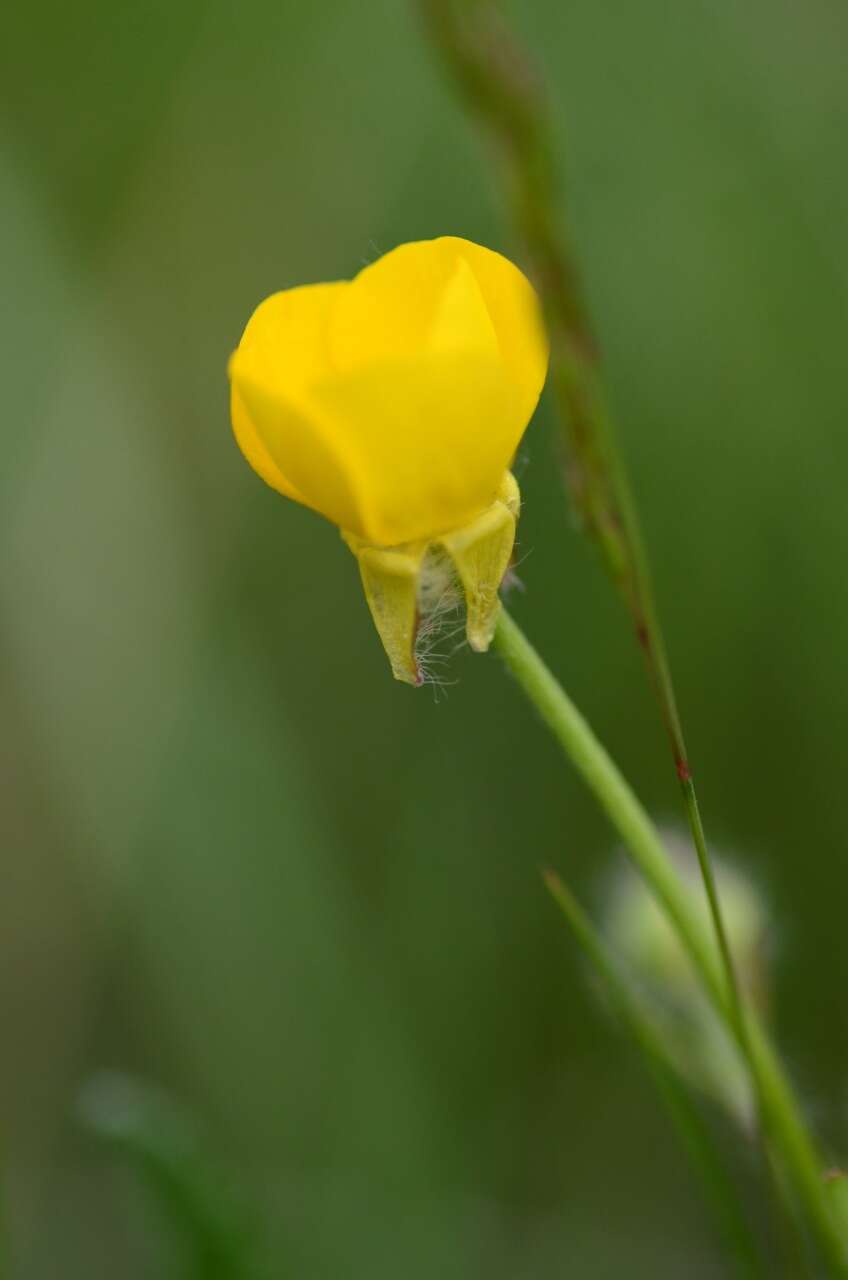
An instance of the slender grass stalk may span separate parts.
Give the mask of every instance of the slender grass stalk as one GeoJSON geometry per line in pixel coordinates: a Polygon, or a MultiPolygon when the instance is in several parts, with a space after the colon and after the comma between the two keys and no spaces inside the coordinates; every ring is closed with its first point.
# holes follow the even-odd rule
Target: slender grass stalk
{"type": "Polygon", "coordinates": [[[503,23],[495,0],[418,0],[428,32],[464,99],[487,127],[501,155],[515,221],[529,251],[544,304],[551,343],[551,381],[566,433],[568,482],[576,510],[600,550],[603,563],[628,608],[666,728],[728,988],[730,1012],[746,1056],[750,1054],[740,992],[698,804],[642,535],[623,458],[618,446],[601,374],[598,350],[570,243],[559,219],[556,174],[548,115],[543,93],[534,69],[503,23]]]}
{"type": "Polygon", "coordinates": [[[822,1159],[806,1127],[797,1100],[756,1011],[743,1005],[744,1039],[740,1037],[715,939],[693,906],[653,823],[603,745],[510,615],[502,607],[493,643],[519,686],[541,716],[623,840],[628,853],[669,918],[711,1002],[747,1056],[753,1082],[772,1143],[832,1276],[848,1276],[848,1260],[827,1199],[822,1159]]]}
{"type": "Polygon", "coordinates": [[[722,1234],[732,1252],[739,1274],[748,1277],[765,1277],[767,1273],[732,1179],[698,1108],[669,1058],[661,1038],[633,995],[606,943],[568,887],[554,871],[547,869],[542,873],[545,884],[569,925],[576,940],[594,969],[600,976],[617,1019],[629,1034],[640,1053],[695,1169],[698,1173],[722,1234]]]}

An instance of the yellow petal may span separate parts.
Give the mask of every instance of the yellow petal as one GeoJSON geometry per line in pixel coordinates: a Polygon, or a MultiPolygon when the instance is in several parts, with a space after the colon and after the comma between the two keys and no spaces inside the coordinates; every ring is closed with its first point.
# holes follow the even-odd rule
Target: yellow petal
{"type": "Polygon", "coordinates": [[[467,526],[443,537],[439,541],[454,563],[464,591],[466,603],[466,632],[469,644],[476,652],[485,652],[491,643],[500,606],[497,593],[509,565],[513,549],[520,501],[517,484],[511,474],[506,475],[496,502],[467,526]]]}
{"type": "Polygon", "coordinates": [[[540,394],[547,371],[548,345],[536,292],[521,271],[501,254],[459,237],[448,236],[401,245],[362,270],[351,283],[350,288],[334,300],[329,322],[329,347],[336,366],[348,370],[382,359],[405,358],[432,344],[441,345],[449,332],[443,324],[446,291],[463,294],[463,307],[453,308],[456,319],[451,336],[451,345],[489,346],[493,329],[501,355],[520,392],[520,406],[527,425],[540,394]],[[463,266],[469,267],[478,288],[473,297],[466,278],[457,280],[463,266]],[[483,319],[480,298],[487,314],[483,319]]]}
{"type": "Polygon", "coordinates": [[[308,386],[330,368],[326,337],[328,312],[338,296],[349,287],[346,282],[302,286],[275,293],[263,301],[252,314],[238,347],[231,370],[248,376],[291,401],[301,403],[308,386]]]}
{"type": "Polygon", "coordinates": [[[445,284],[427,334],[427,349],[434,351],[462,351],[473,350],[494,359],[500,357],[498,338],[488,310],[472,269],[463,259],[457,258],[452,271],[445,284]]]}
{"type": "MultiPolygon", "coordinates": [[[[374,544],[385,546],[436,536],[466,524],[494,501],[502,475],[509,466],[525,424],[517,405],[518,393],[499,359],[472,352],[444,352],[392,364],[364,368],[332,378],[314,388],[313,399],[327,421],[335,422],[338,435],[344,436],[358,503],[358,520],[342,526],[374,544]]],[[[298,478],[288,467],[285,472],[300,486],[298,478]]]]}
{"type": "Polygon", "coordinates": [[[537,294],[523,273],[503,255],[467,240],[445,236],[445,241],[456,245],[458,253],[470,266],[474,273],[497,334],[502,354],[521,393],[521,412],[529,422],[538,400],[547,374],[549,347],[537,294]]]}
{"type": "Polygon", "coordinates": [[[355,487],[356,474],[346,447],[346,433],[335,424],[325,424],[310,405],[309,388],[315,380],[327,377],[330,367],[326,345],[326,318],[333,299],[346,287],[345,283],[305,286],[272,295],[257,308],[230,363],[233,427],[239,444],[251,465],[271,486],[320,512],[339,526],[354,528],[359,524],[355,487]]]}
{"type": "Polygon", "coordinates": [[[456,249],[439,240],[402,244],[362,270],[350,283],[349,288],[335,300],[329,320],[328,341],[333,361],[341,372],[376,363],[413,358],[428,347],[431,328],[446,287],[457,266],[458,256],[456,249]]]}
{"type": "Polygon", "coordinates": [[[253,423],[237,387],[234,383],[231,390],[231,413],[233,429],[238,445],[250,465],[267,484],[288,498],[303,503],[303,499],[285,478],[266,448],[253,423]]]}
{"type": "Polygon", "coordinates": [[[244,404],[247,415],[278,471],[293,492],[307,505],[325,516],[342,529],[357,531],[363,526],[356,486],[361,480],[363,465],[343,424],[325,420],[326,416],[307,406],[302,409],[292,404],[278,390],[253,380],[239,369],[237,362],[238,352],[234,360],[233,383],[244,404]]]}

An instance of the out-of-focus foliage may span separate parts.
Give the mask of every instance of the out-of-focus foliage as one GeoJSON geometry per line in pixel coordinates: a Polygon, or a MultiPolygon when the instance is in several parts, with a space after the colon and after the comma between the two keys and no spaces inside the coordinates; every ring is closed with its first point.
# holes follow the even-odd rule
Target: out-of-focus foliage
{"type": "MultiPolygon", "coordinates": [[[[607,830],[493,659],[457,655],[444,697],[399,687],[387,675],[349,555],[329,524],[273,495],[246,467],[229,437],[225,364],[252,307],[276,287],[344,276],[400,241],[452,232],[519,256],[471,125],[460,117],[403,0],[344,3],[37,1],[7,15],[0,57],[0,224],[3,465],[0,474],[3,892],[0,896],[0,1122],[7,1236],[16,1280],[149,1276],[162,1256],[134,1182],[74,1128],[74,1098],[91,1071],[119,1068],[155,1083],[186,1106],[265,1224],[260,1246],[270,1275],[308,1277],[516,1277],[723,1274],[707,1216],[653,1094],[597,1016],[567,938],[538,881],[538,863],[558,864],[587,898],[613,857],[607,830]]],[[[845,841],[835,782],[844,774],[848,685],[845,320],[848,297],[846,11],[836,0],[694,0],[626,5],[530,0],[514,12],[553,86],[576,233],[643,514],[707,826],[769,890],[778,1031],[826,1141],[845,1151],[845,841]]],[[[521,619],[657,813],[677,804],[656,715],[620,610],[564,509],[545,404],[522,449],[521,619]]]]}

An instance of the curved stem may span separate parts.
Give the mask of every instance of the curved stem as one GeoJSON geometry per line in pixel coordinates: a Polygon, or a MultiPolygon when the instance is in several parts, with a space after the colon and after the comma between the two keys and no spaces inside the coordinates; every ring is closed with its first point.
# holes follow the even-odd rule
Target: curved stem
{"type": "Polygon", "coordinates": [[[764,1027],[754,1010],[739,1001],[740,1017],[736,1018],[726,974],[712,936],[705,928],[673,866],[658,831],[608,752],[511,616],[502,608],[495,631],[494,645],[520,687],[542,717],[620,835],[630,855],[674,927],[716,1011],[735,1038],[749,1066],[752,1083],[771,1140],[833,1276],[848,1276],[848,1260],[827,1203],[820,1156],[807,1130],[792,1089],[764,1027]]]}

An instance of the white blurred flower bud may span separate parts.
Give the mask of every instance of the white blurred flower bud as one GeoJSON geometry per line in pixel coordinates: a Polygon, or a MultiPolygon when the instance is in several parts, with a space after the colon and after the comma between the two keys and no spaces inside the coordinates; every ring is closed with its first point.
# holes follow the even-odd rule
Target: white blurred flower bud
{"type": "MultiPolygon", "coordinates": [[[[682,1075],[722,1104],[746,1130],[753,1126],[754,1110],[745,1070],[734,1044],[703,993],[677,935],[637,872],[627,864],[614,878],[608,889],[603,918],[603,931],[614,950],[622,957],[638,998],[664,1042],[669,1056],[682,1075]]],[[[768,986],[764,957],[767,917],[764,903],[754,884],[737,869],[721,859],[714,859],[714,869],[725,923],[739,981],[748,998],[763,1012],[767,1002],[768,986]]],[[[693,906],[702,913],[707,930],[712,938],[708,905],[696,858],[687,840],[677,832],[665,830],[664,839],[682,878],[689,886],[693,906]]]]}

